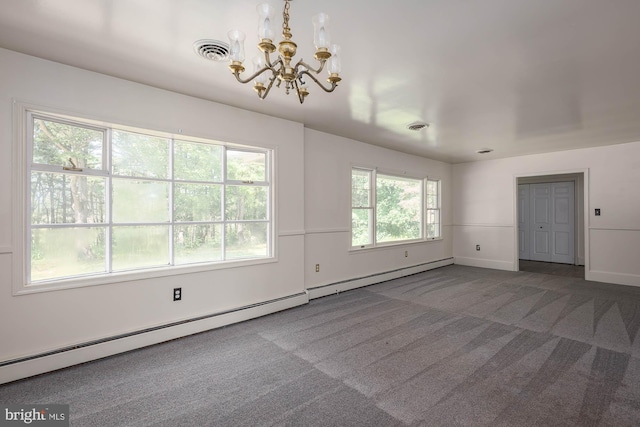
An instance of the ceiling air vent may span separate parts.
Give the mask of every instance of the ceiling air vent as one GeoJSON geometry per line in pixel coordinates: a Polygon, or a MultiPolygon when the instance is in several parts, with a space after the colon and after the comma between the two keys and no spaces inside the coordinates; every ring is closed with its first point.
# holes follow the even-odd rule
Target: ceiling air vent
{"type": "Polygon", "coordinates": [[[407,126],[408,129],[414,131],[418,131],[428,127],[429,125],[428,123],[422,122],[413,122],[407,126]]]}
{"type": "Polygon", "coordinates": [[[480,149],[475,152],[478,154],[485,154],[489,153],[493,151],[493,149],[487,148],[483,148],[485,149],[480,149]]]}
{"type": "Polygon", "coordinates": [[[209,39],[197,40],[193,45],[195,52],[200,56],[206,59],[214,61],[227,61],[229,54],[229,45],[226,43],[221,41],[209,39]]]}

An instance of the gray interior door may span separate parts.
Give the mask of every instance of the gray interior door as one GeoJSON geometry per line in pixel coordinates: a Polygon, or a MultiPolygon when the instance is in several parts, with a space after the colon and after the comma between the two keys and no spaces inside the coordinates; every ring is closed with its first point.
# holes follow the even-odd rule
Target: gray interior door
{"type": "Polygon", "coordinates": [[[552,211],[551,184],[530,184],[530,230],[531,242],[530,259],[536,261],[542,261],[551,262],[551,256],[552,252],[551,245],[551,215],[552,211]]]}
{"type": "Polygon", "coordinates": [[[518,185],[518,241],[519,259],[528,260],[530,259],[530,233],[529,218],[530,214],[529,207],[530,198],[529,193],[530,188],[528,184],[518,185]]]}
{"type": "Polygon", "coordinates": [[[518,189],[518,241],[519,259],[571,264],[575,264],[575,220],[574,211],[575,207],[574,182],[558,182],[556,183],[528,184],[519,184],[518,189]]]}
{"type": "Polygon", "coordinates": [[[574,214],[574,182],[560,182],[551,184],[552,207],[551,224],[551,261],[557,263],[562,263],[573,264],[575,261],[574,246],[574,236],[575,230],[574,223],[575,219],[574,214]]]}

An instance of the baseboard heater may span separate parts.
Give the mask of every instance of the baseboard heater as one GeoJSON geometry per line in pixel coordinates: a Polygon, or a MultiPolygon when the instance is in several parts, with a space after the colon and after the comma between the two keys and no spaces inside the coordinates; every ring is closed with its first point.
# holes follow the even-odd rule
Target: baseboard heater
{"type": "Polygon", "coordinates": [[[0,384],[90,361],[164,342],[174,339],[210,330],[273,313],[304,304],[308,302],[308,292],[301,292],[283,297],[223,311],[148,328],[57,349],[41,353],[0,362],[0,384]],[[18,368],[21,364],[25,369],[17,369],[12,373],[6,372],[12,368],[18,368]],[[74,352],[77,357],[62,358],[74,352]],[[51,362],[38,363],[51,358],[51,362]],[[90,351],[100,347],[102,351],[90,351]],[[121,342],[126,342],[126,344],[116,344],[121,342]]]}
{"type": "Polygon", "coordinates": [[[366,286],[373,284],[430,270],[454,264],[454,257],[444,259],[396,269],[364,276],[331,283],[311,288],[308,288],[309,298],[313,299],[366,286]]]}
{"type": "Polygon", "coordinates": [[[309,299],[317,298],[401,277],[407,276],[453,264],[454,258],[439,260],[350,279],[310,288],[306,291],[271,300],[183,320],[61,348],[41,353],[0,362],[0,384],[6,383],[102,358],[149,346],[259,317],[308,303],[309,299]]]}

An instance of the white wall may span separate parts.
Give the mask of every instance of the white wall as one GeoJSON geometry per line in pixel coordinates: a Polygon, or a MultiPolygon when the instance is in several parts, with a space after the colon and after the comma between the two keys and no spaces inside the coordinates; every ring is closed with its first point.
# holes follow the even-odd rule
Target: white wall
{"type": "Polygon", "coordinates": [[[610,146],[453,165],[454,256],[456,263],[514,270],[517,264],[515,205],[517,177],[532,175],[551,175],[567,173],[585,172],[585,198],[586,220],[585,247],[586,277],[591,280],[640,286],[640,192],[640,142],[610,146]],[[602,216],[594,217],[594,208],[602,209],[602,216]],[[475,251],[475,244],[481,244],[481,252],[475,251]]]}
{"type": "Polygon", "coordinates": [[[350,281],[359,286],[366,284],[356,279],[374,274],[392,272],[397,276],[416,272],[429,262],[430,268],[452,262],[451,203],[451,165],[376,147],[359,142],[305,129],[303,125],[218,104],[0,49],[0,265],[0,383],[143,346],[307,302],[306,290],[341,281],[350,281]],[[21,217],[17,199],[20,192],[16,170],[12,161],[16,128],[15,112],[21,104],[33,105],[74,116],[174,134],[272,148],[276,151],[276,227],[277,260],[264,264],[153,277],[93,286],[18,295],[12,293],[12,270],[16,260],[20,260],[24,239],[19,226],[21,217]],[[352,165],[379,167],[389,171],[442,179],[442,205],[443,239],[351,253],[349,249],[350,207],[350,173],[352,165]],[[208,319],[15,363],[13,361],[181,321],[229,311],[218,318],[208,319]],[[172,302],[173,287],[183,287],[183,301],[172,302]],[[321,272],[315,273],[315,264],[321,264],[321,272]],[[267,307],[251,305],[265,303],[267,307]]]}
{"type": "Polygon", "coordinates": [[[308,290],[343,281],[410,266],[446,259],[452,257],[451,208],[451,165],[445,163],[393,151],[356,141],[312,130],[305,129],[305,226],[306,230],[305,257],[305,282],[308,290]],[[370,250],[350,251],[350,224],[351,170],[352,166],[378,167],[382,170],[417,176],[428,176],[442,180],[442,208],[443,240],[407,244],[370,250]],[[320,272],[315,271],[315,264],[320,264],[320,272]],[[403,254],[408,250],[408,258],[403,254]]]}
{"type": "MultiPolygon", "coordinates": [[[[183,320],[304,293],[304,132],[302,124],[278,119],[82,70],[0,49],[0,355],[0,363],[45,352],[183,320]],[[12,164],[13,127],[12,112],[14,100],[61,110],[73,115],[125,125],[177,134],[199,137],[276,149],[277,211],[277,262],[245,267],[200,272],[103,285],[22,295],[11,295],[12,258],[22,256],[17,250],[24,238],[14,226],[20,218],[11,218],[18,189],[12,182],[15,169],[12,164]],[[172,287],[183,287],[183,301],[172,302],[172,287]]],[[[0,381],[15,379],[10,371],[18,368],[10,365],[0,368],[0,381]]],[[[107,355],[98,351],[92,358],[107,355]]],[[[52,364],[49,369],[61,366],[52,364]]]]}

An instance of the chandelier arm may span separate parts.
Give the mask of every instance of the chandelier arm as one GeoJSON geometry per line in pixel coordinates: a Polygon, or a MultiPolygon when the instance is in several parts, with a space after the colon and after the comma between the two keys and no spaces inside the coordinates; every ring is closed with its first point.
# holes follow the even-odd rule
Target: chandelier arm
{"type": "Polygon", "coordinates": [[[317,74],[319,74],[323,70],[326,63],[326,60],[319,60],[320,64],[319,68],[315,69],[309,65],[301,59],[300,59],[296,65],[295,68],[297,72],[299,66],[303,66],[304,67],[310,71],[312,71],[317,74]]]}
{"type": "Polygon", "coordinates": [[[299,78],[295,80],[294,81],[294,86],[300,103],[303,104],[304,100],[304,97],[301,93],[298,83],[299,78]]]}
{"type": "Polygon", "coordinates": [[[252,75],[249,77],[245,79],[240,78],[240,73],[238,72],[233,72],[234,75],[239,82],[244,84],[248,83],[254,79],[258,76],[267,71],[270,70],[275,73],[275,69],[266,66],[261,69],[257,71],[252,75]]]}
{"type": "Polygon", "coordinates": [[[265,99],[271,89],[273,85],[275,80],[276,80],[277,76],[274,72],[272,76],[271,76],[269,80],[269,84],[266,89],[263,93],[261,97],[259,94],[260,99],[265,99]]]}
{"type": "Polygon", "coordinates": [[[277,66],[279,62],[282,62],[281,58],[279,56],[278,59],[273,63],[271,63],[271,57],[269,52],[268,51],[264,51],[265,59],[265,63],[267,67],[271,68],[275,68],[276,64],[277,66]]]}
{"type": "Polygon", "coordinates": [[[279,58],[273,63],[269,63],[269,67],[277,73],[276,67],[280,66],[281,67],[284,65],[283,60],[281,57],[277,57],[279,58]]]}
{"type": "Polygon", "coordinates": [[[310,73],[306,70],[303,71],[299,73],[299,78],[303,75],[307,75],[308,76],[319,86],[326,92],[333,92],[337,86],[337,82],[331,82],[331,87],[329,88],[326,87],[317,79],[310,73]]]}

